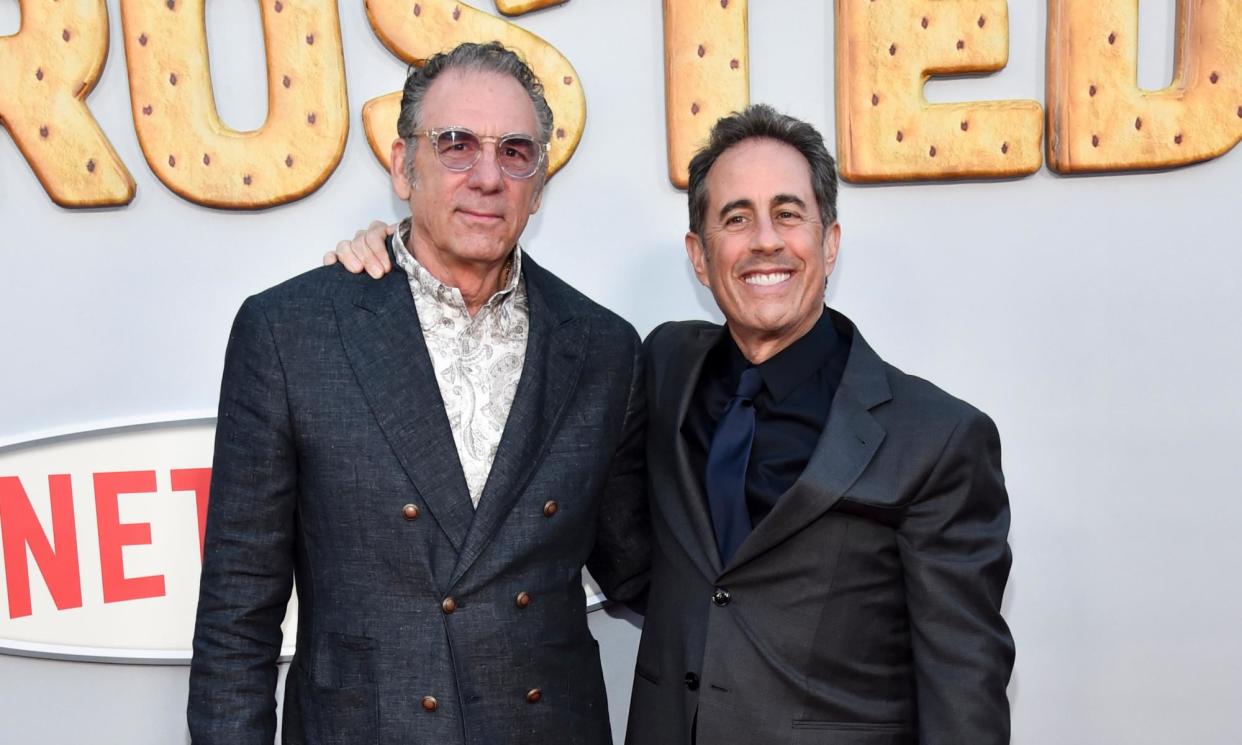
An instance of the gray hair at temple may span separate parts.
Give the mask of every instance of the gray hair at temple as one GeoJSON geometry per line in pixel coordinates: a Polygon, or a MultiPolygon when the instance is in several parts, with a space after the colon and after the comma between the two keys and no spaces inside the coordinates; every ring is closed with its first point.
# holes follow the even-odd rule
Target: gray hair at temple
{"type": "MultiPolygon", "coordinates": [[[[421,114],[423,101],[434,80],[443,73],[454,70],[466,72],[491,72],[512,77],[524,88],[535,110],[538,130],[534,135],[542,143],[550,142],[553,124],[553,113],[544,96],[544,88],[536,75],[518,55],[497,41],[485,43],[463,43],[449,51],[435,54],[420,67],[411,66],[404,86],[397,126],[398,135],[405,140],[407,149],[406,166],[407,176],[412,181],[413,154],[418,138],[413,133],[422,127],[421,114]]],[[[548,162],[545,158],[545,176],[548,162]]]]}
{"type": "Polygon", "coordinates": [[[836,201],[838,188],[836,164],[821,135],[812,125],[790,116],[778,112],[769,105],[757,104],[718,120],[711,130],[709,143],[694,156],[689,165],[689,183],[688,194],[690,230],[701,237],[708,204],[706,176],[718,158],[735,145],[750,139],[760,138],[778,141],[796,149],[807,160],[811,173],[811,183],[823,225],[828,227],[837,221],[836,201]]]}

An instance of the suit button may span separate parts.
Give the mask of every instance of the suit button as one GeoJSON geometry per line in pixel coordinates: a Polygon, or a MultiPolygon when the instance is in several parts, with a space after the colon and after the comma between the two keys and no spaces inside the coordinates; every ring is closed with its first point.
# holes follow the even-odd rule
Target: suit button
{"type": "Polygon", "coordinates": [[[525,697],[527,702],[533,704],[539,702],[542,696],[540,688],[534,688],[527,692],[525,697]]]}
{"type": "Polygon", "coordinates": [[[693,672],[687,672],[685,676],[685,683],[687,690],[694,691],[698,690],[700,682],[699,680],[699,676],[693,672]]]}
{"type": "Polygon", "coordinates": [[[524,609],[530,605],[531,601],[531,597],[528,592],[522,591],[517,594],[515,598],[515,604],[520,609],[524,609]]]}
{"type": "Polygon", "coordinates": [[[430,695],[422,697],[421,704],[423,709],[428,712],[433,712],[437,710],[438,706],[438,702],[436,698],[430,695]]]}
{"type": "Polygon", "coordinates": [[[405,519],[410,521],[417,520],[420,515],[420,510],[418,506],[414,504],[407,504],[402,508],[402,512],[405,519]]]}
{"type": "Polygon", "coordinates": [[[712,601],[716,606],[721,607],[727,606],[731,600],[731,594],[725,587],[717,587],[712,596],[712,601]]]}
{"type": "Polygon", "coordinates": [[[558,512],[559,507],[556,501],[552,500],[548,500],[543,507],[543,512],[546,517],[551,518],[558,512]]]}
{"type": "Polygon", "coordinates": [[[446,614],[452,614],[457,608],[457,602],[451,597],[446,597],[441,604],[442,611],[446,614]]]}

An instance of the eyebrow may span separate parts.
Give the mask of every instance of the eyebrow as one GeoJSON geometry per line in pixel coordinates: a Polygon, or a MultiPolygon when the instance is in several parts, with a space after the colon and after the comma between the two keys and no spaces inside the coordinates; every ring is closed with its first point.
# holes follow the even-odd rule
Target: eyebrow
{"type": "Polygon", "coordinates": [[[800,197],[790,194],[778,194],[772,198],[771,203],[773,207],[786,204],[793,204],[803,209],[806,209],[806,204],[800,197]]]}
{"type": "MultiPolygon", "coordinates": [[[[770,206],[774,207],[787,204],[792,204],[797,206],[802,209],[806,209],[806,205],[805,201],[796,195],[786,193],[782,193],[774,196],[770,201],[770,206]]],[[[723,220],[727,214],[735,209],[741,208],[753,210],[755,205],[751,200],[744,198],[740,198],[729,202],[722,206],[719,212],[719,218],[723,220]]]]}
{"type": "Polygon", "coordinates": [[[740,208],[749,209],[753,210],[754,206],[753,202],[745,198],[730,201],[721,207],[718,217],[723,220],[727,214],[735,209],[740,208]]]}

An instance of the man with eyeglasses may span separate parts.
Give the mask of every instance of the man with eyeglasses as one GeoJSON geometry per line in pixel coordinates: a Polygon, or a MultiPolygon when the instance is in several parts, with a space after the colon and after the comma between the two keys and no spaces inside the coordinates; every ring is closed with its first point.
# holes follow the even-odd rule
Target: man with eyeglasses
{"type": "Polygon", "coordinates": [[[408,73],[390,165],[393,188],[412,213],[389,240],[389,259],[402,269],[376,281],[325,267],[248,298],[233,325],[223,375],[188,709],[194,743],[273,743],[281,622],[295,579],[299,598],[297,648],[285,682],[283,736],[285,743],[602,744],[612,742],[597,645],[588,631],[580,575],[584,563],[610,598],[632,601],[645,587],[650,553],[642,451],[645,420],[639,340],[631,325],[583,296],[536,264],[517,243],[544,187],[552,116],[535,75],[514,53],[494,44],[464,44],[408,73]]]}

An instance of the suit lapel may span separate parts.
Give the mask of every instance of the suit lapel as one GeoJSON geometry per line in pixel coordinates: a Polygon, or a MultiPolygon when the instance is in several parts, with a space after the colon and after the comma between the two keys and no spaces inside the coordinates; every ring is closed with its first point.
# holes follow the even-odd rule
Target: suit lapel
{"type": "Polygon", "coordinates": [[[455,549],[460,553],[474,515],[464,475],[404,271],[396,270],[379,280],[366,279],[357,295],[336,301],[336,311],[346,353],[371,409],[403,469],[455,549]]]}
{"type": "Polygon", "coordinates": [[[721,326],[699,328],[675,357],[660,385],[660,410],[676,412],[673,418],[666,426],[671,426],[673,431],[665,433],[673,443],[673,460],[676,465],[676,483],[672,491],[677,495],[676,506],[680,509],[665,509],[666,521],[705,577],[713,579],[721,573],[721,564],[712,521],[703,489],[701,476],[693,472],[682,429],[708,353],[724,333],[721,326]]]}
{"type": "Polygon", "coordinates": [[[525,255],[522,259],[530,313],[530,326],[523,368],[503,434],[477,509],[452,576],[450,586],[460,579],[484,550],[521,495],[539,463],[572,395],[582,369],[589,326],[586,319],[573,316],[565,299],[558,297],[549,275],[525,255]]]}
{"type": "Polygon", "coordinates": [[[802,474],[740,546],[728,568],[737,567],[759,556],[782,542],[832,508],[868,466],[887,433],[870,412],[871,408],[892,399],[883,364],[855,328],[849,358],[839,387],[834,397],[828,420],[815,449],[802,474]]]}

